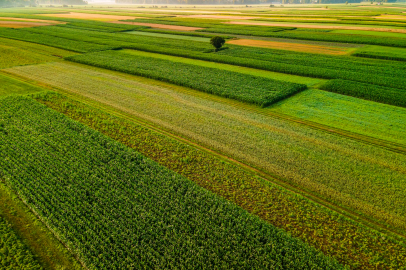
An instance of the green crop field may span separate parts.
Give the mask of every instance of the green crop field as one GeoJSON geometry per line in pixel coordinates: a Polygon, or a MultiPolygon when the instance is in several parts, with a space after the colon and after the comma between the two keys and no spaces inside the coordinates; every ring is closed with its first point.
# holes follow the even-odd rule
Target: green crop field
{"type": "Polygon", "coordinates": [[[0,0],[0,269],[80,270],[85,269],[344,269],[406,270],[406,5],[401,2],[326,0],[311,4],[307,1],[291,0],[280,3],[245,1],[186,1],[169,0],[164,3],[120,0],[102,3],[67,0],[62,3],[0,0]]]}
{"type": "Polygon", "coordinates": [[[291,98],[274,105],[271,109],[281,113],[343,129],[389,141],[406,145],[406,137],[404,133],[404,128],[406,125],[406,109],[398,107],[367,101],[360,99],[327,92],[313,89],[310,89],[298,94],[291,98]]]}
{"type": "Polygon", "coordinates": [[[303,126],[283,121],[269,115],[260,113],[256,106],[247,111],[244,104],[227,105],[227,99],[221,99],[202,93],[185,89],[149,86],[150,82],[114,73],[110,73],[99,69],[91,70],[85,66],[60,63],[6,69],[9,73],[46,84],[66,92],[77,94],[98,102],[109,105],[135,116],[151,122],[170,131],[244,162],[267,173],[280,176],[293,185],[303,186],[326,197],[356,209],[366,215],[385,220],[393,226],[401,228],[406,227],[404,210],[405,196],[401,188],[405,180],[402,168],[406,163],[406,156],[376,147],[342,138],[303,126]],[[359,171],[363,172],[363,178],[359,178],[359,171]],[[328,170],[328,174],[319,173],[328,170]],[[381,185],[390,181],[390,185],[381,185]]]}
{"type": "Polygon", "coordinates": [[[383,239],[374,231],[353,222],[300,196],[279,187],[268,181],[264,181],[234,165],[227,163],[200,150],[154,131],[125,118],[117,111],[118,117],[65,97],[51,93],[34,97],[39,101],[54,109],[119,141],[161,164],[188,178],[203,187],[230,200],[272,224],[276,224],[313,246],[324,251],[327,255],[333,255],[352,267],[360,266],[367,267],[372,267],[369,261],[365,259],[369,256],[380,257],[377,262],[381,263],[390,262],[394,266],[400,267],[406,256],[406,249],[396,241],[389,238],[383,239]],[[356,243],[359,238],[363,238],[363,246],[361,249],[356,243]],[[325,228],[323,234],[317,233],[321,225],[325,228]],[[381,249],[376,249],[378,240],[381,249]],[[353,243],[348,246],[348,240],[353,243]]]}
{"type": "Polygon", "coordinates": [[[257,268],[279,268],[285,266],[291,269],[303,269],[303,267],[345,269],[337,263],[300,241],[232,204],[121,144],[61,115],[30,99],[12,97],[0,101],[2,128],[0,135],[2,142],[1,148],[2,172],[6,181],[46,222],[67,245],[76,252],[81,259],[91,269],[159,268],[178,267],[206,267],[219,269],[244,268],[248,265],[257,268]],[[14,162],[3,163],[11,158],[14,162]],[[29,162],[30,166],[19,165],[29,162]]]}
{"type": "Polygon", "coordinates": [[[174,35],[163,33],[148,32],[136,31],[129,31],[128,34],[132,34],[146,36],[158,37],[169,38],[186,40],[190,40],[204,42],[209,42],[210,38],[206,37],[191,36],[183,35],[174,35]]]}
{"type": "Polygon", "coordinates": [[[406,49],[400,48],[391,48],[389,49],[385,47],[375,46],[368,46],[357,50],[353,54],[353,56],[372,58],[388,60],[405,61],[406,61],[406,49]]]}
{"type": "Polygon", "coordinates": [[[230,71],[183,63],[179,61],[175,61],[124,51],[105,51],[103,52],[69,57],[68,60],[76,62],[105,68],[164,81],[210,93],[221,96],[259,105],[265,107],[305,89],[307,85],[286,82],[244,74],[230,71]],[[174,70],[178,71],[175,73],[171,72],[174,70]]]}

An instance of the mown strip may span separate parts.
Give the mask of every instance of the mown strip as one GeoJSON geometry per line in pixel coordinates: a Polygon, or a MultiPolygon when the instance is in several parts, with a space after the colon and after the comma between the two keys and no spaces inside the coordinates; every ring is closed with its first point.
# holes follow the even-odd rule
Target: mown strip
{"type": "Polygon", "coordinates": [[[32,253],[28,248],[21,240],[13,230],[8,222],[2,217],[0,211],[0,268],[5,269],[22,269],[39,270],[43,270],[43,269],[32,253]]]}
{"type": "MultiPolygon", "coordinates": [[[[50,270],[60,269],[79,270],[85,269],[81,265],[72,255],[49,230],[32,212],[21,200],[18,196],[3,184],[4,177],[0,177],[0,212],[3,217],[8,223],[10,227],[18,236],[18,237],[34,255],[35,259],[40,265],[41,269],[50,270]]],[[[19,267],[1,268],[3,269],[32,269],[28,267],[17,268],[19,267]]],[[[0,250],[0,256],[2,254],[0,250]]]]}
{"type": "Polygon", "coordinates": [[[21,97],[2,99],[0,114],[4,128],[0,133],[0,137],[3,142],[0,153],[1,171],[7,184],[23,198],[50,227],[81,259],[89,269],[172,268],[251,269],[255,268],[294,269],[345,269],[335,261],[325,256],[320,252],[214,194],[209,192],[183,177],[167,169],[129,148],[30,99],[21,97]]]}
{"type": "Polygon", "coordinates": [[[350,220],[310,201],[249,173],[241,168],[226,162],[194,147],[151,130],[123,117],[117,117],[61,95],[52,93],[41,95],[36,95],[35,99],[60,112],[130,147],[161,164],[195,182],[199,185],[231,201],[276,226],[282,228],[322,251],[326,254],[337,258],[340,262],[349,266],[353,269],[361,269],[372,268],[374,264],[379,265],[378,269],[402,268],[406,256],[406,247],[391,239],[350,220]]]}
{"type": "Polygon", "coordinates": [[[29,94],[37,92],[43,91],[43,89],[20,81],[9,77],[5,75],[1,74],[0,75],[0,97],[12,95],[20,95],[29,94]]]}
{"type": "Polygon", "coordinates": [[[406,90],[403,90],[385,87],[369,84],[343,80],[338,79],[334,80],[331,80],[320,86],[321,89],[340,94],[347,95],[363,99],[368,100],[384,103],[397,106],[406,107],[406,90]]]}
{"type": "Polygon", "coordinates": [[[153,57],[149,57],[118,51],[107,51],[97,53],[74,56],[65,59],[76,62],[141,76],[168,82],[213,94],[255,104],[264,107],[281,100],[307,88],[307,85],[286,82],[219,69],[211,68],[167,60],[153,57]]]}

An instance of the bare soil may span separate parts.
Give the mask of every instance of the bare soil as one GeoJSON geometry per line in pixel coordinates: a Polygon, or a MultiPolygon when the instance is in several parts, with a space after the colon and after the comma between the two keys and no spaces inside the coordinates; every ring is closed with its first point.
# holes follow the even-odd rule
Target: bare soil
{"type": "Polygon", "coordinates": [[[260,40],[244,39],[237,39],[233,40],[227,41],[227,44],[241,45],[246,46],[258,47],[285,50],[297,51],[301,52],[316,53],[334,55],[344,55],[348,53],[348,49],[344,48],[333,47],[325,46],[313,45],[293,43],[283,42],[277,42],[260,40]]]}
{"type": "Polygon", "coordinates": [[[95,14],[83,13],[69,12],[71,13],[57,14],[41,14],[41,16],[57,17],[62,18],[86,19],[90,20],[105,21],[127,20],[129,20],[137,18],[144,18],[142,17],[138,17],[113,15],[95,14]]]}

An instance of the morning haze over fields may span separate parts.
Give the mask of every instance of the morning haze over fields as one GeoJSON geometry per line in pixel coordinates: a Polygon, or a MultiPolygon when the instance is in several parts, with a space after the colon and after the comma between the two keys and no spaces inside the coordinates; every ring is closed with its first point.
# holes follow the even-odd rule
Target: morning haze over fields
{"type": "Polygon", "coordinates": [[[406,2],[394,1],[296,0],[270,1],[248,0],[123,0],[109,1],[57,0],[0,0],[0,269],[42,270],[151,269],[406,269],[406,2]]]}

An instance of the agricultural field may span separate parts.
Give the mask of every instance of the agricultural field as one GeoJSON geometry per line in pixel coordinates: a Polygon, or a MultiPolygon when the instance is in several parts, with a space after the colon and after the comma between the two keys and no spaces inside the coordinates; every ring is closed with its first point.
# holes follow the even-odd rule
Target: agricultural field
{"type": "Polygon", "coordinates": [[[406,42],[406,4],[377,2],[337,4],[243,4],[225,5],[138,4],[118,3],[63,6],[59,4],[0,8],[0,268],[11,269],[299,269],[406,269],[406,42]]]}

